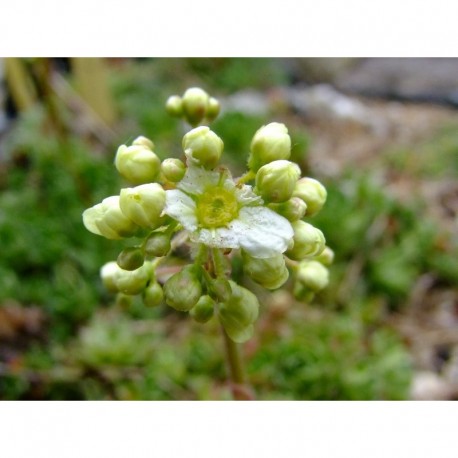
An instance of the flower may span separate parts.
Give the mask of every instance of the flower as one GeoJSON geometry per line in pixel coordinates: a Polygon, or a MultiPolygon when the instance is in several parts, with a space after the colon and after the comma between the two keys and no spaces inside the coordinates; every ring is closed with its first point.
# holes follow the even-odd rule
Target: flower
{"type": "Polygon", "coordinates": [[[177,185],[178,189],[166,190],[166,201],[164,213],[179,221],[189,233],[192,241],[216,248],[242,248],[253,257],[266,258],[285,252],[294,233],[292,227],[288,220],[263,205],[262,199],[254,193],[251,187],[247,185],[236,185],[228,171],[209,171],[190,164],[184,177],[177,185]]]}

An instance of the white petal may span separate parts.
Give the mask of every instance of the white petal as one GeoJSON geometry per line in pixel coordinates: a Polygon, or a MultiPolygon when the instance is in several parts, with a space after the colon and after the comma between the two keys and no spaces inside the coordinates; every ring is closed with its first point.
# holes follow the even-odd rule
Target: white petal
{"type": "Polygon", "coordinates": [[[239,235],[230,229],[225,227],[220,227],[222,228],[210,229],[203,228],[192,234],[191,235],[191,240],[197,243],[202,243],[207,246],[219,248],[240,248],[239,235]]]}
{"type": "Polygon", "coordinates": [[[191,232],[197,230],[196,203],[187,195],[179,190],[166,190],[166,201],[164,211],[164,213],[179,221],[183,226],[186,229],[191,232]]]}
{"type": "Polygon", "coordinates": [[[259,258],[267,258],[286,251],[288,244],[293,237],[294,232],[288,220],[269,209],[260,205],[255,207],[245,207],[240,210],[239,214],[239,218],[233,221],[228,225],[230,230],[237,236],[240,246],[248,252],[251,256],[259,258]]]}
{"type": "Polygon", "coordinates": [[[218,183],[220,176],[219,172],[209,171],[202,168],[191,165],[189,165],[184,177],[178,184],[178,188],[190,194],[199,195],[203,193],[205,189],[209,186],[214,186],[218,183]]]}
{"type": "Polygon", "coordinates": [[[235,188],[235,194],[238,201],[239,202],[244,205],[248,205],[254,203],[258,204],[256,205],[260,205],[263,203],[262,198],[254,193],[251,186],[247,185],[244,185],[240,188],[235,188]]]}

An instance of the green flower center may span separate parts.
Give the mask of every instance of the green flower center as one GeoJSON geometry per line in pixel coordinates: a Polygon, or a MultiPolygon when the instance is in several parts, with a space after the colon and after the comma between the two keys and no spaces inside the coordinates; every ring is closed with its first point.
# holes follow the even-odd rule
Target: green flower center
{"type": "Polygon", "coordinates": [[[221,187],[209,187],[199,198],[197,205],[196,212],[198,220],[201,226],[207,228],[216,228],[225,226],[231,221],[237,218],[239,210],[238,202],[235,196],[232,192],[221,187]]]}

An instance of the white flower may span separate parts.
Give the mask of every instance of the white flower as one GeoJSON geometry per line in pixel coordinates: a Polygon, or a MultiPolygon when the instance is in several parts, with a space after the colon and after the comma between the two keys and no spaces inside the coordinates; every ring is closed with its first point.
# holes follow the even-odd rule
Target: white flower
{"type": "Polygon", "coordinates": [[[166,201],[164,213],[179,221],[189,233],[192,241],[216,248],[242,248],[252,256],[259,258],[268,258],[285,251],[294,233],[289,221],[263,205],[262,199],[253,192],[251,187],[247,185],[237,186],[232,179],[227,171],[222,172],[210,171],[190,165],[184,177],[177,185],[178,189],[166,190],[166,201]]]}

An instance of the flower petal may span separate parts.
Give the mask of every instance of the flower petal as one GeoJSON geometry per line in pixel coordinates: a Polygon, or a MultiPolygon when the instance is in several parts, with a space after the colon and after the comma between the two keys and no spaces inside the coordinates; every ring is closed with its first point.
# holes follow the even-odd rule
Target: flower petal
{"type": "Polygon", "coordinates": [[[259,258],[267,258],[286,251],[288,244],[293,237],[294,233],[289,221],[266,207],[258,206],[254,207],[245,207],[240,210],[239,214],[239,218],[231,222],[228,226],[234,237],[237,236],[240,247],[246,250],[251,256],[259,258]]]}
{"type": "Polygon", "coordinates": [[[217,185],[220,178],[220,173],[212,171],[208,171],[202,168],[193,165],[189,165],[184,177],[178,184],[178,188],[187,193],[193,195],[198,195],[202,194],[207,187],[217,185]]]}
{"type": "Polygon", "coordinates": [[[164,213],[179,221],[183,226],[186,229],[191,232],[196,230],[198,225],[196,214],[196,204],[188,195],[179,190],[166,190],[166,201],[164,209],[164,213]]]}
{"type": "Polygon", "coordinates": [[[192,234],[191,235],[191,240],[197,243],[202,243],[207,246],[211,247],[220,248],[240,248],[239,235],[229,229],[225,227],[219,227],[221,228],[209,229],[203,228],[192,234]]]}
{"type": "Polygon", "coordinates": [[[234,191],[238,202],[244,205],[249,205],[255,203],[260,206],[263,202],[262,198],[254,193],[251,186],[247,185],[244,185],[240,188],[236,187],[234,191]]]}

